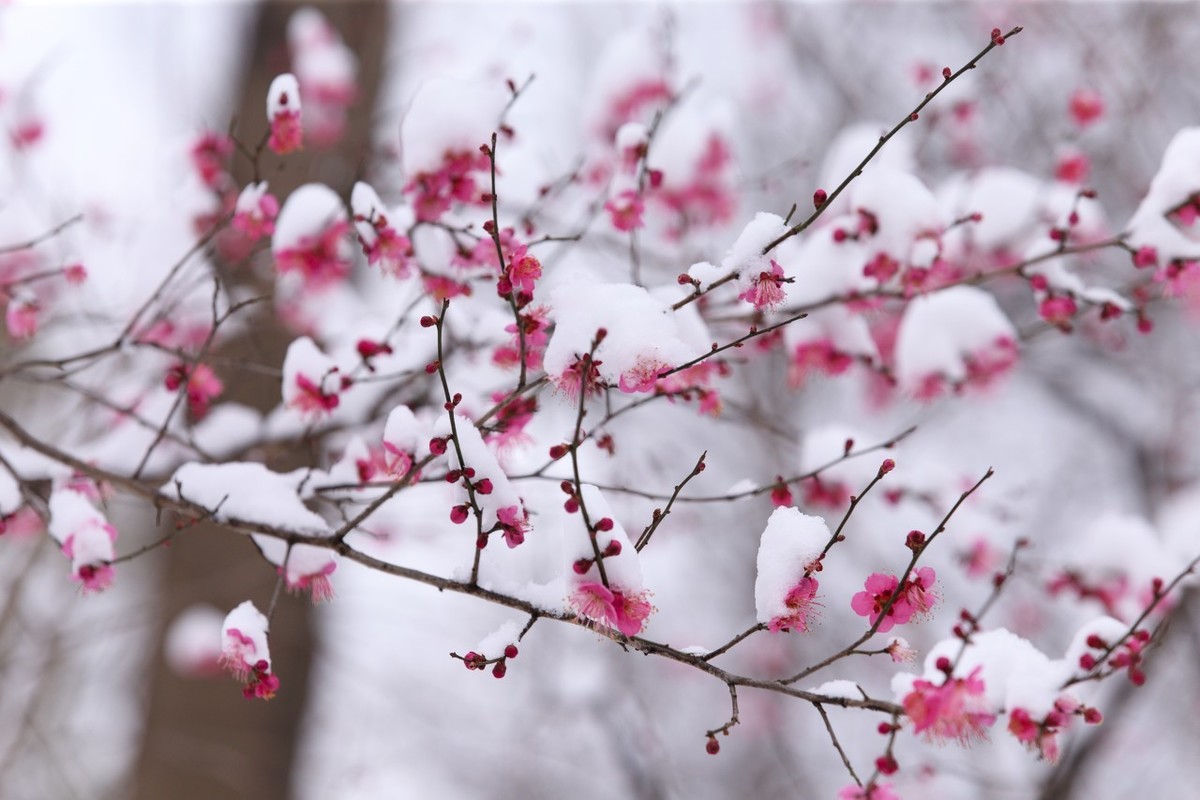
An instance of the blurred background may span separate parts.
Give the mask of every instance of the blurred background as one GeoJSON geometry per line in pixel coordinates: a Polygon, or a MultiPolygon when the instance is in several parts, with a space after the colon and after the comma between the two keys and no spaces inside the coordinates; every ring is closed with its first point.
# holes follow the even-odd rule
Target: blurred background
{"type": "MultiPolygon", "coordinates": [[[[248,597],[269,598],[276,577],[242,537],[212,528],[125,566],[111,591],[80,597],[64,579],[62,557],[48,537],[0,537],[0,799],[419,798],[480,794],[495,798],[831,797],[848,780],[816,712],[802,704],[747,692],[738,726],[715,759],[705,754],[703,733],[727,719],[726,687],[675,665],[638,657],[571,625],[537,625],[503,681],[464,670],[446,654],[468,649],[512,615],[473,601],[342,566],[333,603],[311,609],[304,598],[284,598],[272,628],[272,652],[285,689],[270,704],[246,702],[227,677],[195,674],[177,621],[186,612],[197,625],[248,597]]],[[[354,55],[358,91],[339,135],[270,171],[274,194],[319,179],[347,197],[354,180],[367,179],[392,203],[403,189],[398,133],[415,94],[433,77],[532,81],[510,118],[531,185],[571,174],[596,146],[593,100],[603,87],[614,41],[642,36],[688,93],[681,108],[729,141],[737,207],[728,220],[646,251],[647,274],[666,283],[696,260],[717,259],[756,210],[783,214],[830,181],[831,148],[851,125],[877,130],[902,118],[947,65],[957,68],[981,48],[993,27],[1026,29],[950,90],[888,149],[932,187],[962,172],[1009,165],[1045,182],[1081,153],[1114,233],[1136,208],[1172,135],[1197,121],[1200,85],[1195,79],[1200,33],[1191,3],[409,3],[314,3],[354,55]],[[1103,98],[1103,119],[1081,129],[1068,108],[1079,89],[1103,98]]],[[[666,408],[639,445],[627,485],[672,486],[694,458],[688,437],[703,436],[720,467],[705,477],[718,492],[744,477],[762,482],[794,471],[806,430],[850,424],[873,442],[920,422],[910,458],[961,480],[998,468],[985,501],[937,563],[946,596],[982,597],[959,563],[978,533],[1002,553],[1020,535],[1039,544],[991,622],[1026,634],[1056,658],[1087,611],[1043,591],[1056,566],[1096,545],[1083,533],[1102,510],[1139,516],[1162,530],[1197,525],[1196,330],[1187,318],[1163,308],[1153,338],[1035,334],[1012,384],[981,399],[871,409],[857,383],[819,381],[793,392],[770,364],[753,365],[726,429],[680,421],[666,408]]],[[[233,131],[250,143],[263,134],[266,85],[289,66],[288,26],[299,4],[236,2],[135,4],[7,2],[0,10],[0,120],[9,134],[0,162],[0,246],[80,212],[106,247],[94,268],[133,277],[164,269],[191,241],[184,210],[200,202],[171,181],[200,130],[233,131]]],[[[1141,690],[1115,679],[1102,696],[1105,725],[1074,733],[1055,772],[1001,734],[969,751],[902,743],[903,796],[930,798],[1184,797],[1200,778],[1193,750],[1200,739],[1200,628],[1189,593],[1176,609],[1141,690]]],[[[650,636],[679,645],[722,642],[753,620],[754,550],[771,505],[679,508],[645,567],[660,610],[650,636]]],[[[753,640],[730,663],[754,674],[774,674],[841,646],[857,629],[844,609],[831,609],[813,636],[753,640]]],[[[265,318],[225,345],[225,354],[277,367],[291,335],[265,318]]],[[[435,526],[415,509],[397,518],[395,559],[436,558],[435,526]]],[[[852,758],[868,764],[881,749],[874,718],[830,711],[852,758]]],[[[231,397],[265,412],[278,403],[278,376],[245,374],[226,381],[231,397]]],[[[899,513],[880,502],[854,518],[863,531],[928,526],[929,509],[899,513]]],[[[601,231],[564,257],[614,264],[627,256],[625,240],[601,231]]],[[[153,515],[119,495],[111,501],[123,530],[153,530],[153,515]]],[[[910,635],[919,650],[948,635],[952,609],[910,635]]],[[[885,685],[892,666],[867,662],[835,675],[885,685]]],[[[1037,322],[1032,302],[1013,293],[1000,297],[1018,325],[1037,322]]],[[[273,451],[274,464],[304,464],[311,441],[273,451]]],[[[1118,275],[1128,259],[1120,253],[1091,264],[1098,275],[1118,275]]],[[[46,406],[44,425],[70,424],[71,405],[46,406]]],[[[650,505],[616,498],[617,512],[644,519],[650,505]]],[[[28,411],[33,389],[17,387],[3,401],[28,411]]]]}

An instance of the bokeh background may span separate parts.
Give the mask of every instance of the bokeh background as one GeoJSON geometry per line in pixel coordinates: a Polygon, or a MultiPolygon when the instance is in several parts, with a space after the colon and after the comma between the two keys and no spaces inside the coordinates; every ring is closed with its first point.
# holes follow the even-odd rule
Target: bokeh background
{"type": "MultiPolygon", "coordinates": [[[[725,686],[675,666],[632,655],[581,629],[539,624],[502,682],[467,671],[446,653],[468,649],[509,617],[502,610],[342,566],[334,602],[312,610],[301,597],[284,601],[272,631],[272,652],[286,688],[272,704],[246,703],[228,679],[181,676],[165,656],[164,639],[181,613],[202,603],[224,611],[248,596],[269,597],[275,576],[240,536],[207,529],[124,567],[116,587],[100,596],[76,595],[49,538],[0,538],[0,798],[53,798],[423,798],[479,794],[495,798],[827,798],[848,781],[816,713],[802,704],[746,693],[740,726],[710,758],[702,734],[727,718],[725,686]]],[[[365,177],[390,201],[399,198],[398,131],[415,92],[432,77],[534,80],[512,115],[529,171],[544,179],[567,173],[590,146],[589,101],[606,46],[637,30],[666,53],[695,113],[719,119],[731,140],[740,196],[734,221],[645,256],[649,275],[668,281],[696,260],[716,258],[756,210],[784,213],[822,184],[831,147],[850,125],[887,125],[901,118],[925,90],[921,72],[964,63],[995,28],[1025,27],[903,133],[894,148],[931,187],[963,170],[1009,165],[1047,181],[1070,148],[1086,153],[1112,231],[1119,231],[1145,191],[1168,140],[1200,114],[1200,28],[1190,3],[404,3],[316,3],[358,57],[360,95],[339,144],[306,152],[269,176],[276,193],[314,179],[345,193],[365,177]],[[1080,133],[1066,107],[1080,87],[1098,92],[1107,107],[1102,121],[1080,133]]],[[[1084,612],[1043,592],[1052,562],[1093,546],[1083,532],[1101,510],[1137,514],[1161,526],[1200,526],[1188,505],[1197,480],[1195,328],[1183,315],[1162,308],[1151,339],[1033,334],[1019,372],[1005,388],[984,398],[871,411],[854,385],[822,381],[792,392],[770,364],[750,371],[726,429],[692,428],[674,416],[647,417],[628,432],[644,441],[627,485],[671,486],[694,459],[688,437],[703,435],[720,466],[705,478],[717,489],[790,471],[806,431],[837,422],[878,441],[919,422],[911,457],[964,478],[997,467],[986,508],[967,521],[1002,545],[1024,535],[1038,546],[993,620],[1020,631],[1057,656],[1084,612]]],[[[297,4],[251,2],[130,4],[10,2],[0,9],[0,119],[11,133],[32,121],[45,125],[38,142],[0,152],[0,243],[20,240],[75,213],[86,213],[89,267],[111,276],[112,292],[164,270],[190,243],[178,165],[200,129],[261,131],[265,86],[289,65],[285,27],[297,4]]],[[[1194,752],[1200,737],[1200,623],[1186,594],[1139,690],[1117,681],[1102,695],[1106,724],[1074,735],[1056,772],[1008,740],[959,749],[902,746],[906,796],[936,798],[1184,797],[1200,778],[1194,752]]],[[[645,567],[660,610],[653,635],[678,645],[721,642],[752,620],[754,550],[770,506],[678,509],[645,567]]],[[[771,673],[844,644],[854,618],[832,609],[813,637],[755,642],[738,653],[742,669],[771,673]]],[[[438,563],[437,526],[415,505],[400,523],[392,558],[438,563]]],[[[40,402],[44,428],[77,426],[89,407],[65,398],[48,404],[38,386],[4,386],[3,403],[25,410],[40,402]]],[[[261,326],[227,346],[233,356],[278,366],[289,335],[261,326]]],[[[832,712],[851,757],[868,764],[881,747],[872,719],[832,712]]],[[[278,403],[277,377],[227,379],[234,397],[265,410],[278,403]]],[[[600,231],[568,256],[603,264],[624,259],[626,243],[600,231]]],[[[948,543],[939,568],[946,596],[976,592],[955,565],[965,540],[948,543]]],[[[118,496],[112,503],[124,531],[153,530],[153,515],[118,496]]],[[[881,504],[854,521],[864,529],[916,527],[881,504]]],[[[910,636],[922,648],[947,635],[952,610],[910,636]]],[[[888,665],[865,664],[836,675],[885,685],[888,665]]],[[[1031,302],[1015,293],[1001,298],[1016,321],[1037,321],[1031,302]]],[[[276,463],[302,463],[307,447],[273,453],[276,463]]],[[[1098,275],[1119,274],[1118,256],[1092,264],[1098,275]]],[[[631,498],[618,512],[643,517],[650,507],[631,498]]]]}

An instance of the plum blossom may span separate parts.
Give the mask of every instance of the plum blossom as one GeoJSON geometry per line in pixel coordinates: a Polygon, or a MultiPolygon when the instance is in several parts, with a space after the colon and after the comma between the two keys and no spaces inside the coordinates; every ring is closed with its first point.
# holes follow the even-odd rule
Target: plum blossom
{"type": "Polygon", "coordinates": [[[502,531],[506,543],[509,548],[514,548],[523,543],[530,528],[528,512],[521,505],[512,505],[500,508],[496,512],[497,519],[502,531]]]}
{"type": "Polygon", "coordinates": [[[1095,91],[1081,88],[1072,93],[1069,102],[1069,108],[1070,114],[1075,123],[1081,128],[1091,125],[1103,116],[1105,109],[1104,99],[1095,91]]]}
{"type": "Polygon", "coordinates": [[[210,189],[217,189],[228,180],[227,166],[234,149],[233,141],[226,135],[210,131],[204,131],[193,144],[190,151],[192,165],[203,184],[210,189]]]}
{"type": "Polygon", "coordinates": [[[39,323],[40,305],[36,298],[30,295],[17,295],[12,298],[7,305],[5,318],[6,326],[9,336],[16,340],[23,340],[31,338],[37,331],[39,323]]]}
{"type": "Polygon", "coordinates": [[[634,636],[641,632],[644,621],[653,610],[646,591],[636,593],[616,589],[594,581],[579,583],[570,598],[571,607],[585,618],[618,630],[626,636],[634,636]]]}
{"type": "Polygon", "coordinates": [[[814,601],[820,584],[815,578],[804,576],[798,582],[786,595],[784,602],[788,612],[772,618],[766,626],[771,633],[795,630],[806,632],[810,629],[811,620],[820,604],[814,601]]]}
{"type": "Polygon", "coordinates": [[[865,590],[857,593],[852,598],[851,607],[858,615],[868,617],[873,627],[877,625],[878,632],[888,632],[894,625],[908,623],[914,616],[923,615],[931,610],[937,599],[932,590],[936,577],[934,569],[930,567],[922,567],[913,571],[902,587],[897,576],[875,572],[866,579],[865,590]],[[890,603],[885,615],[883,610],[890,603]]]}
{"type": "Polygon", "coordinates": [[[895,663],[911,664],[915,662],[917,652],[903,637],[892,637],[884,649],[895,663]]]}
{"type": "Polygon", "coordinates": [[[346,238],[350,226],[340,199],[329,187],[319,184],[307,184],[298,188],[286,199],[276,221],[272,244],[277,270],[281,275],[295,273],[308,288],[320,288],[342,281],[349,272],[351,251],[346,238]]]}
{"type": "Polygon", "coordinates": [[[624,232],[629,232],[643,227],[644,203],[639,193],[634,189],[628,189],[618,193],[607,201],[604,205],[604,210],[608,212],[611,223],[615,229],[624,232]]]}
{"type": "Polygon", "coordinates": [[[802,386],[807,376],[813,372],[818,372],[832,376],[843,374],[855,363],[852,356],[837,349],[836,345],[828,338],[814,340],[798,343],[793,350],[789,371],[789,383],[794,387],[802,386]]]}
{"type": "Polygon", "coordinates": [[[268,185],[265,181],[247,185],[238,197],[231,226],[253,242],[274,233],[276,218],[279,212],[279,204],[276,198],[267,191],[268,185]]]}
{"type": "Polygon", "coordinates": [[[306,418],[319,418],[327,415],[340,405],[340,392],[347,388],[339,369],[334,361],[324,354],[309,337],[300,337],[290,345],[284,361],[282,391],[284,404],[306,418]]]}
{"type": "Polygon", "coordinates": [[[406,278],[413,273],[413,245],[408,237],[398,232],[389,217],[389,212],[373,188],[360,180],[354,185],[351,196],[351,204],[354,214],[354,224],[360,244],[370,266],[378,266],[384,274],[400,279],[406,278]]]}
{"type": "Polygon", "coordinates": [[[755,598],[757,621],[773,633],[793,631],[808,632],[813,625],[820,605],[816,600],[819,584],[813,573],[821,570],[822,550],[830,539],[830,533],[822,518],[803,514],[797,508],[784,506],[774,510],[761,536],[756,565],[755,598]]]}
{"type": "Polygon", "coordinates": [[[169,369],[163,383],[168,390],[174,392],[186,384],[186,394],[189,411],[197,421],[207,415],[212,401],[224,391],[224,384],[216,375],[212,368],[205,364],[190,365],[180,361],[169,369]]]}
{"type": "Polygon", "coordinates": [[[384,473],[391,479],[405,478],[412,469],[415,462],[418,443],[422,435],[422,429],[411,409],[401,404],[390,412],[386,423],[382,443],[384,473]]]}
{"type": "Polygon", "coordinates": [[[1102,720],[1102,715],[1097,709],[1085,707],[1075,699],[1067,695],[1063,695],[1055,700],[1053,707],[1040,720],[1023,707],[1013,708],[1009,713],[1008,731],[1019,741],[1038,754],[1038,757],[1052,763],[1057,763],[1060,753],[1058,735],[1069,727],[1074,716],[1081,716],[1089,724],[1099,724],[1102,720]]]}
{"type": "Polygon", "coordinates": [[[666,232],[669,237],[681,237],[691,226],[717,226],[732,220],[738,204],[728,135],[713,125],[713,120],[700,117],[700,111],[692,105],[680,109],[681,115],[669,118],[659,134],[659,156],[672,161],[664,171],[662,182],[650,196],[654,202],[674,213],[677,220],[666,232]],[[703,125],[710,127],[708,134],[698,141],[703,143],[698,151],[692,143],[697,141],[695,127],[703,125]]]}
{"type": "Polygon", "coordinates": [[[1039,316],[1048,323],[1064,330],[1070,330],[1071,322],[1078,310],[1075,300],[1069,295],[1063,294],[1057,295],[1051,294],[1041,301],[1039,308],[1039,316]]]}
{"type": "Polygon", "coordinates": [[[467,204],[481,204],[482,191],[477,184],[478,174],[489,169],[490,161],[487,154],[477,151],[458,150],[446,152],[440,166],[433,170],[421,172],[414,176],[404,188],[404,193],[414,195],[413,202],[417,221],[435,221],[450,209],[454,203],[467,204]]]}
{"type": "Polygon", "coordinates": [[[618,384],[621,391],[627,393],[641,393],[654,391],[660,374],[671,369],[671,365],[663,360],[650,356],[641,356],[632,367],[621,374],[618,384]]]}
{"type": "MultiPolygon", "coordinates": [[[[542,276],[542,267],[540,261],[534,256],[527,252],[527,246],[519,245],[509,256],[509,260],[505,273],[509,286],[509,291],[515,291],[528,295],[532,295],[536,281],[542,276]]],[[[500,294],[509,294],[502,290],[500,294]]]]}
{"type": "Polygon", "coordinates": [[[115,557],[114,545],[118,532],[89,501],[85,496],[69,488],[59,488],[52,492],[49,503],[50,520],[49,533],[60,545],[64,554],[71,559],[71,579],[80,584],[84,592],[99,592],[109,587],[114,579],[114,571],[110,563],[115,557]]]}
{"type": "Polygon", "coordinates": [[[285,580],[290,591],[296,593],[308,592],[314,604],[331,599],[334,595],[332,584],[329,577],[337,569],[337,563],[331,558],[311,572],[306,572],[292,569],[290,559],[285,580]]]}
{"type": "Polygon", "coordinates": [[[271,671],[271,661],[268,643],[268,619],[249,601],[244,601],[227,615],[222,625],[221,639],[222,645],[221,663],[236,678],[244,682],[243,695],[248,699],[272,699],[279,687],[280,681],[271,671]]]}
{"type": "Polygon", "coordinates": [[[270,124],[270,134],[268,145],[272,151],[280,155],[285,155],[303,149],[303,131],[301,123],[301,100],[299,83],[294,75],[286,73],[278,76],[273,80],[268,90],[267,107],[267,117],[270,124]]]}
{"type": "MultiPolygon", "coordinates": [[[[525,357],[526,369],[536,370],[541,368],[546,346],[549,340],[549,322],[547,318],[548,309],[544,305],[521,311],[520,318],[521,329],[524,333],[525,357]]],[[[518,365],[520,361],[520,343],[517,322],[506,324],[505,331],[513,336],[510,342],[495,348],[492,359],[498,366],[510,368],[518,365]]]]}
{"type": "Polygon", "coordinates": [[[740,294],[739,298],[753,304],[756,310],[771,310],[782,304],[787,297],[782,285],[786,282],[782,266],[771,258],[769,271],[761,271],[750,279],[751,285],[740,294]]]}
{"type": "Polygon", "coordinates": [[[979,676],[983,667],[977,667],[965,678],[948,677],[940,686],[923,679],[914,680],[911,691],[904,697],[902,704],[917,733],[923,733],[928,740],[956,741],[965,747],[976,740],[987,738],[987,729],[996,721],[996,715],[988,710],[983,679],[979,676]]]}

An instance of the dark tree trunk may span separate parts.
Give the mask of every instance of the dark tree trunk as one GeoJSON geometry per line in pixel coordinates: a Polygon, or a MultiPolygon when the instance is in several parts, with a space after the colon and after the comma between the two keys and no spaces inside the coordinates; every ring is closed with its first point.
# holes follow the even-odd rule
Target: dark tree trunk
{"type": "MultiPolygon", "coordinates": [[[[180,678],[164,663],[159,645],[149,678],[147,714],[142,749],[134,777],[135,797],[144,800],[280,799],[293,795],[292,776],[314,644],[311,612],[307,598],[284,597],[278,602],[271,628],[272,659],[283,688],[271,703],[246,701],[231,680],[208,681],[180,678]]],[[[359,58],[359,97],[351,112],[345,139],[331,150],[308,149],[281,160],[266,152],[261,176],[270,181],[271,192],[281,199],[301,183],[319,179],[346,197],[368,160],[372,117],[380,82],[388,14],[385,4],[377,2],[319,2],[310,4],[323,12],[359,58]]],[[[180,611],[193,603],[208,602],[224,611],[249,598],[265,611],[277,578],[247,538],[205,524],[190,531],[166,552],[161,587],[153,602],[162,615],[159,634],[180,611]]],[[[266,2],[257,9],[254,33],[239,97],[235,135],[253,148],[266,129],[265,100],[270,80],[289,69],[285,26],[298,5],[266,2]]],[[[272,321],[268,312],[238,340],[227,344],[223,352],[278,367],[292,337],[272,321]]],[[[224,374],[229,398],[266,412],[279,403],[279,380],[247,371],[224,374]]],[[[282,470],[307,460],[307,447],[292,453],[272,453],[271,466],[282,470]]],[[[253,178],[244,159],[237,159],[235,175],[240,186],[253,178]]],[[[227,273],[234,280],[253,281],[249,271],[227,273]]],[[[270,284],[253,288],[266,292],[270,284]]]]}

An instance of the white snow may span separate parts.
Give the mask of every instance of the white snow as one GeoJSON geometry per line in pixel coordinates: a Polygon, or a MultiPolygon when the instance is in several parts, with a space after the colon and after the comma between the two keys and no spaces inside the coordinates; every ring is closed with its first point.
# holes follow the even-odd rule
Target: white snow
{"type": "Polygon", "coordinates": [[[1016,330],[992,295],[975,287],[957,286],[914,299],[905,311],[897,336],[896,351],[896,373],[901,386],[907,390],[915,390],[929,375],[942,375],[951,381],[961,381],[968,375],[964,358],[992,348],[1002,337],[1017,342],[1016,330]]]}
{"type": "Polygon", "coordinates": [[[258,523],[301,533],[320,534],[327,533],[329,528],[324,519],[307,508],[300,499],[297,489],[304,476],[304,471],[287,474],[273,472],[262,464],[233,462],[222,464],[188,463],[178,468],[171,479],[160,490],[168,497],[183,499],[208,509],[218,521],[258,523]]]}
{"type": "Polygon", "coordinates": [[[416,93],[401,126],[401,145],[404,172],[410,178],[421,173],[438,171],[447,153],[458,151],[474,153],[484,144],[490,142],[491,135],[498,127],[502,110],[507,100],[501,81],[487,83],[435,77],[425,82],[416,93]]]}
{"type": "Polygon", "coordinates": [[[258,661],[265,661],[269,672],[271,661],[268,642],[268,620],[251,601],[246,600],[236,607],[225,617],[221,631],[223,644],[222,649],[225,654],[237,654],[248,668],[253,668],[258,661]],[[231,639],[231,631],[235,631],[243,637],[251,641],[248,647],[235,639],[231,639]]]}
{"type": "Polygon", "coordinates": [[[275,77],[270,85],[268,92],[266,111],[268,120],[272,119],[278,114],[286,111],[291,112],[299,112],[301,108],[301,100],[298,80],[292,73],[285,73],[275,77]]]}
{"type": "Polygon", "coordinates": [[[721,266],[725,272],[738,272],[737,286],[740,292],[751,288],[759,274],[763,272],[771,272],[771,262],[774,254],[763,254],[763,249],[771,242],[786,233],[787,229],[782,218],[777,215],[760,211],[744,228],[722,259],[721,266]]]}
{"type": "Polygon", "coordinates": [[[823,518],[804,514],[794,507],[780,507],[773,512],[761,537],[757,558],[757,575],[755,583],[755,602],[758,622],[765,624],[778,617],[785,616],[789,613],[785,600],[789,592],[814,562],[830,538],[830,532],[823,518]]]}
{"type": "Polygon", "coordinates": [[[854,681],[842,679],[834,679],[807,690],[815,694],[841,699],[862,700],[865,694],[859,685],[854,681]]]}
{"type": "Polygon", "coordinates": [[[623,376],[631,378],[642,372],[651,374],[659,369],[686,362],[698,354],[682,340],[674,312],[644,289],[630,284],[603,284],[581,277],[576,280],[559,284],[551,294],[551,305],[556,326],[545,352],[544,363],[548,375],[559,376],[581,355],[588,353],[598,330],[602,328],[608,333],[596,351],[599,372],[605,381],[617,385],[623,376]]]}
{"type": "Polygon", "coordinates": [[[276,254],[299,245],[307,238],[319,236],[329,225],[346,220],[346,212],[341,200],[333,190],[324,184],[310,183],[299,187],[290,194],[284,202],[278,216],[272,241],[272,251],[276,254]]]}

